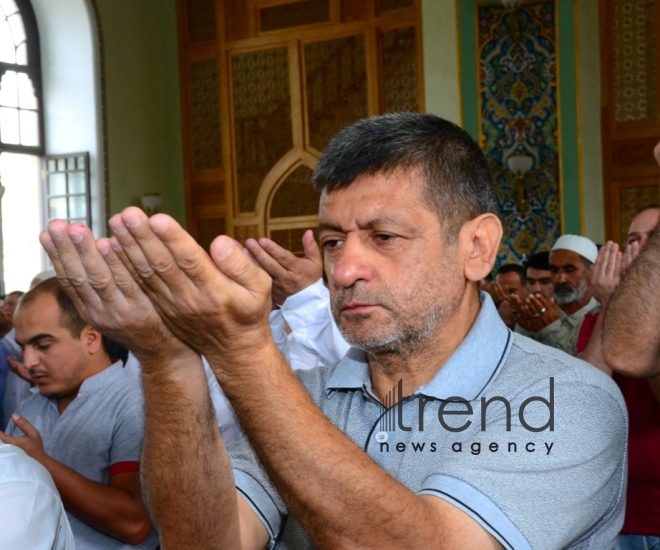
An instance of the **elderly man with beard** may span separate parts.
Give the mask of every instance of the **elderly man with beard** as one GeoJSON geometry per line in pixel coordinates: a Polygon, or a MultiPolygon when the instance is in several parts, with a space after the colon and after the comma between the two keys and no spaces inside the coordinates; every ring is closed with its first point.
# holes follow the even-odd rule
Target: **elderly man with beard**
{"type": "Polygon", "coordinates": [[[210,258],[173,219],[160,213],[150,218],[132,206],[109,220],[114,236],[96,241],[87,227],[53,220],[41,239],[63,283],[90,321],[130,347],[141,362],[147,424],[143,461],[145,493],[164,548],[282,549],[341,548],[610,548],[622,522],[626,420],[621,396],[612,380],[583,362],[508,331],[487,294],[478,292],[478,283],[492,269],[502,234],[487,160],[470,136],[452,123],[427,114],[398,113],[360,121],[333,138],[318,163],[312,180],[320,193],[319,228],[333,316],[352,348],[335,366],[295,372],[285,362],[270,333],[271,277],[252,262],[241,246],[225,235],[212,242],[210,258]],[[227,449],[213,416],[201,355],[207,359],[239,418],[247,437],[227,449]]]}
{"type": "Polygon", "coordinates": [[[578,354],[577,343],[580,327],[586,314],[600,306],[597,300],[590,294],[588,277],[591,267],[598,255],[598,248],[589,238],[575,235],[562,235],[554,244],[550,253],[550,269],[552,278],[554,301],[539,295],[531,298],[532,317],[536,323],[535,330],[529,330],[517,324],[516,331],[544,344],[560,349],[574,356],[578,354]]]}

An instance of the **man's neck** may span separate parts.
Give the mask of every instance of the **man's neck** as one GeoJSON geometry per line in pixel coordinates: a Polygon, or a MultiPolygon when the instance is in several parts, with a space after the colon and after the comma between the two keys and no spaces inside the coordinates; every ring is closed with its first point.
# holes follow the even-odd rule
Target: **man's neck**
{"type": "Polygon", "coordinates": [[[74,391],[65,396],[61,397],[57,399],[57,406],[59,414],[62,415],[63,413],[78,395],[82,382],[74,391]]]}
{"type": "Polygon", "coordinates": [[[432,380],[462,342],[472,327],[479,313],[481,306],[479,298],[476,293],[464,299],[454,315],[435,331],[411,354],[389,353],[368,354],[368,359],[371,375],[372,386],[375,396],[381,398],[388,394],[392,388],[402,381],[403,393],[398,397],[404,397],[413,393],[415,389],[426,384],[432,380]]]}
{"type": "Polygon", "coordinates": [[[57,406],[60,416],[64,412],[77,396],[82,385],[85,381],[113,365],[112,362],[107,354],[103,354],[90,363],[84,374],[84,375],[79,384],[72,392],[67,395],[57,399],[57,406]]]}
{"type": "Polygon", "coordinates": [[[588,304],[592,297],[590,292],[588,290],[582,300],[563,305],[561,308],[568,317],[578,311],[588,304]]]}

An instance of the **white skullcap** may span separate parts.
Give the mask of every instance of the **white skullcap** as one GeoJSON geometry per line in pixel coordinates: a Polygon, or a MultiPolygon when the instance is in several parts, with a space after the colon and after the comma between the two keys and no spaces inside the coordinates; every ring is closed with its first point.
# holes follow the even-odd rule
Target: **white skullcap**
{"type": "Polygon", "coordinates": [[[567,250],[572,251],[578,254],[593,263],[596,261],[598,254],[598,249],[595,243],[586,237],[575,235],[566,234],[559,237],[552,247],[550,251],[559,250],[567,250]]]}

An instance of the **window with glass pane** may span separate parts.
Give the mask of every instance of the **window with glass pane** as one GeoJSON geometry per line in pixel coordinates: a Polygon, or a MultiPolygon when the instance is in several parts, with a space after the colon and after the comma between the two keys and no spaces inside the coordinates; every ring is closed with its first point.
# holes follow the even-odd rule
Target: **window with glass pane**
{"type": "Polygon", "coordinates": [[[43,191],[45,202],[45,213],[46,223],[52,219],[63,219],[69,222],[82,222],[91,227],[89,157],[89,153],[77,153],[68,155],[48,155],[43,160],[43,172],[44,176],[43,191]]]}
{"type": "Polygon", "coordinates": [[[36,22],[29,0],[0,0],[0,150],[20,153],[39,154],[43,152],[43,133],[40,106],[42,102],[39,44],[36,22]]]}

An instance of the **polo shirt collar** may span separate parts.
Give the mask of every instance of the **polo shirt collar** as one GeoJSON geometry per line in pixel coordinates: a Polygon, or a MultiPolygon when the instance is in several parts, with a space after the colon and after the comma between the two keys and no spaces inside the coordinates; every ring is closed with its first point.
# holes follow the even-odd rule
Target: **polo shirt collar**
{"type": "Polygon", "coordinates": [[[121,361],[117,361],[95,375],[84,380],[77,395],[79,396],[89,393],[93,393],[104,387],[109,383],[125,376],[125,372],[121,361]]]}
{"type": "MultiPolygon", "coordinates": [[[[414,393],[442,400],[454,397],[460,397],[470,401],[478,399],[497,376],[504,363],[512,345],[512,334],[501,319],[490,296],[486,293],[480,292],[481,309],[474,324],[464,339],[448,360],[429,383],[417,389],[414,393]]],[[[329,396],[334,390],[365,390],[373,396],[370,374],[366,353],[352,347],[344,358],[336,365],[326,385],[326,392],[329,396]]]]}

